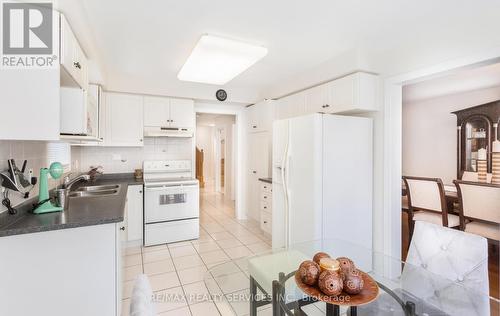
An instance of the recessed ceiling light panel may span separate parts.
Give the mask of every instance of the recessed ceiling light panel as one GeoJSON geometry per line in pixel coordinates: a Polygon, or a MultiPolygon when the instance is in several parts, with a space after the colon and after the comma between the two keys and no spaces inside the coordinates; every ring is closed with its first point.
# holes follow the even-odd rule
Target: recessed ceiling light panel
{"type": "Polygon", "coordinates": [[[267,55],[267,48],[229,39],[208,35],[203,35],[200,39],[182,68],[178,74],[178,80],[220,85],[224,85],[228,82],[250,67],[263,57],[267,55]]]}

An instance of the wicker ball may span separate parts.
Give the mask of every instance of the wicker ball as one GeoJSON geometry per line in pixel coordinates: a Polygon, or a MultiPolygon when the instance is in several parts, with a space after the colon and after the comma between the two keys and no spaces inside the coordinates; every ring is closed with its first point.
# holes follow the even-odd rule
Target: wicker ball
{"type": "Polygon", "coordinates": [[[330,296],[334,296],[338,295],[342,292],[343,286],[343,281],[338,272],[325,270],[320,275],[318,281],[318,285],[321,291],[326,295],[330,296]]]}
{"type": "Polygon", "coordinates": [[[315,262],[308,260],[303,262],[302,262],[300,266],[299,267],[299,274],[302,281],[304,283],[311,286],[316,284],[318,280],[320,273],[320,267],[315,262]]]}
{"type": "Polygon", "coordinates": [[[345,274],[346,276],[351,270],[356,269],[354,262],[349,258],[345,257],[340,257],[336,259],[340,262],[340,266],[341,272],[343,278],[345,278],[345,274]]]}
{"type": "Polygon", "coordinates": [[[360,272],[356,269],[352,269],[346,274],[345,275],[343,283],[343,288],[346,293],[351,294],[356,294],[360,293],[363,288],[364,284],[364,281],[360,272]]]}
{"type": "Polygon", "coordinates": [[[319,265],[321,259],[324,258],[330,258],[330,255],[326,254],[328,253],[321,252],[319,252],[315,254],[313,258],[313,261],[319,265]]]}

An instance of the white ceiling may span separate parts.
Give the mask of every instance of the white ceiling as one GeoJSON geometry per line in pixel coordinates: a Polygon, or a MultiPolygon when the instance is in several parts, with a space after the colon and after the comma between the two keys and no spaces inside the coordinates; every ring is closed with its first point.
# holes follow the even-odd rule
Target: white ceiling
{"type": "Polygon", "coordinates": [[[340,55],[355,49],[368,49],[375,54],[393,54],[403,47],[408,51],[434,44],[453,48],[453,44],[463,39],[473,41],[477,34],[491,37],[498,36],[500,1],[482,0],[469,1],[465,0],[381,0],[377,1],[355,0],[348,1],[332,0],[259,0],[245,1],[223,0],[212,1],[200,0],[167,1],[163,0],[140,1],[133,0],[59,0],[58,6],[68,17],[89,56],[98,60],[105,73],[106,87],[112,90],[179,96],[213,100],[217,86],[183,82],[177,80],[177,74],[201,35],[205,33],[237,39],[265,46],[269,51],[267,56],[225,86],[229,94],[228,102],[255,102],[269,87],[291,79],[340,55]]]}
{"type": "Polygon", "coordinates": [[[500,63],[496,63],[494,64],[467,69],[448,75],[405,86],[403,89],[403,100],[405,103],[409,103],[453,94],[499,86],[500,86],[500,63]]]}

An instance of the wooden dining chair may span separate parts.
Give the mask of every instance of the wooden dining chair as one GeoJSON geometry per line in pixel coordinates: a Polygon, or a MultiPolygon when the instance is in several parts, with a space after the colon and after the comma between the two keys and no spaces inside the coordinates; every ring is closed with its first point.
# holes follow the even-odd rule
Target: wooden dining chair
{"type": "Polygon", "coordinates": [[[491,240],[500,241],[500,185],[456,180],[454,182],[457,188],[457,191],[460,202],[459,212],[460,220],[460,229],[468,232],[482,236],[491,240]]]}
{"type": "Polygon", "coordinates": [[[460,224],[459,216],[448,213],[444,187],[441,179],[437,178],[414,177],[410,176],[403,176],[403,180],[405,183],[408,199],[408,223],[411,241],[413,233],[415,221],[423,221],[447,227],[458,227],[460,224]]]}

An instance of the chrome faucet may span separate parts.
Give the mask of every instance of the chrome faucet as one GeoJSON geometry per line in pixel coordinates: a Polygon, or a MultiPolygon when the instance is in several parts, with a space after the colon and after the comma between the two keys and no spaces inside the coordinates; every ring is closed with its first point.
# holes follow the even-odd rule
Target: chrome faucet
{"type": "Polygon", "coordinates": [[[69,175],[67,175],[64,179],[63,189],[65,189],[69,191],[74,184],[80,181],[88,181],[90,178],[91,177],[87,174],[83,174],[81,175],[76,177],[72,179],[69,178],[69,175]]]}

